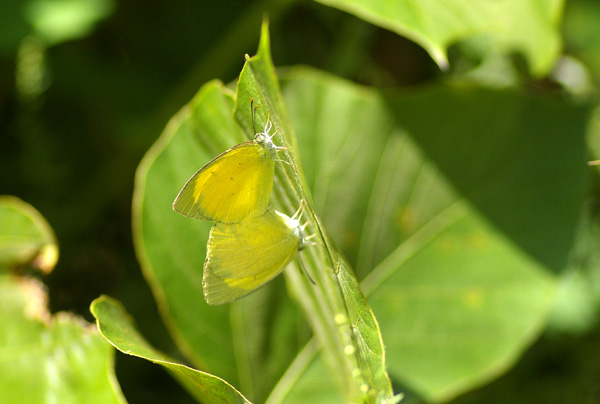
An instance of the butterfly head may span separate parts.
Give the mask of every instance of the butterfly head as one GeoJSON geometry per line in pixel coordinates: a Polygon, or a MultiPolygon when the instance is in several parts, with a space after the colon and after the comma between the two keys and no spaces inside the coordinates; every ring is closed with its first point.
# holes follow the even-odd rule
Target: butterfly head
{"type": "Polygon", "coordinates": [[[272,125],[269,119],[266,124],[264,130],[255,134],[254,141],[255,142],[260,145],[273,157],[277,152],[279,150],[285,149],[285,147],[277,146],[273,141],[273,137],[277,132],[277,130],[272,134],[269,133],[272,128],[272,125]]]}

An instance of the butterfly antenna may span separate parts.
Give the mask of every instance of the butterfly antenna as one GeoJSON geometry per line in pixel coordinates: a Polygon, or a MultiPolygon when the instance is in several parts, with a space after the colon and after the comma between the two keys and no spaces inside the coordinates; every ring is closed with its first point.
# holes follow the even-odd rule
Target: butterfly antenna
{"type": "Polygon", "coordinates": [[[259,106],[254,106],[254,100],[252,97],[250,103],[251,108],[252,126],[254,134],[256,135],[257,132],[255,126],[255,114],[258,107],[259,106]]]}

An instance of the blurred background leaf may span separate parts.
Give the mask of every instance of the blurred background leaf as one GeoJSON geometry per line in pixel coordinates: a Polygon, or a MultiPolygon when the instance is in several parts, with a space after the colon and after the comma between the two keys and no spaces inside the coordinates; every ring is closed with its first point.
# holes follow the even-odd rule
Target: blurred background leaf
{"type": "Polygon", "coordinates": [[[20,266],[28,265],[45,273],[51,272],[57,263],[58,257],[58,246],[52,229],[40,213],[30,205],[15,197],[7,196],[0,196],[0,268],[2,272],[15,269],[20,266]]]}
{"type": "Polygon", "coordinates": [[[27,21],[33,28],[34,33],[38,35],[46,44],[51,45],[66,41],[83,37],[91,33],[96,23],[113,13],[114,4],[112,0],[33,0],[26,4],[24,10],[24,14],[27,21]]]}
{"type": "Polygon", "coordinates": [[[35,36],[42,40],[47,46],[55,45],[66,41],[83,38],[91,33],[98,22],[113,14],[115,4],[113,0],[40,0],[20,1],[6,0],[0,7],[0,52],[6,54],[14,54],[22,40],[28,36],[35,36]]]}
{"type": "Polygon", "coordinates": [[[0,320],[2,324],[0,335],[2,358],[0,369],[0,387],[4,403],[36,403],[53,401],[64,403],[126,403],[114,376],[114,350],[99,334],[94,326],[66,313],[62,313],[52,316],[47,311],[46,293],[42,285],[32,280],[12,278],[3,274],[0,278],[0,320]]]}
{"type": "Polygon", "coordinates": [[[94,403],[126,403],[114,375],[114,351],[99,334],[94,326],[69,313],[63,312],[52,315],[48,310],[48,297],[45,288],[41,282],[26,274],[26,269],[31,268],[46,273],[52,270],[58,257],[58,249],[50,226],[35,208],[15,197],[1,196],[0,201],[0,294],[0,387],[3,403],[31,403],[50,402],[73,403],[87,402],[94,403]]]}
{"type": "Polygon", "coordinates": [[[556,29],[560,18],[563,2],[559,0],[505,0],[489,2],[468,3],[460,0],[446,1],[417,1],[391,2],[383,0],[318,0],[323,3],[346,11],[377,25],[395,32],[412,40],[425,48],[442,69],[448,66],[447,48],[461,41],[480,41],[478,48],[482,54],[493,51],[501,53],[520,52],[528,62],[531,70],[535,76],[545,75],[551,69],[558,55],[560,47],[560,38],[556,29]]]}

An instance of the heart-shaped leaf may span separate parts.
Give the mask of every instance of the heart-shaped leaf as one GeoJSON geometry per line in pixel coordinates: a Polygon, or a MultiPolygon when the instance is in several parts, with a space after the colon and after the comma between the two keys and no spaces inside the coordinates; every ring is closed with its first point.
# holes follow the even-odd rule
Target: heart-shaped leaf
{"type": "Polygon", "coordinates": [[[295,69],[285,77],[283,88],[317,211],[331,235],[357,269],[364,290],[381,325],[391,377],[432,401],[442,401],[492,378],[512,364],[541,330],[554,299],[557,272],[565,266],[574,238],[585,189],[586,176],[584,134],[590,107],[566,100],[553,100],[512,92],[443,85],[400,93],[378,93],[308,69],[295,69]]]}

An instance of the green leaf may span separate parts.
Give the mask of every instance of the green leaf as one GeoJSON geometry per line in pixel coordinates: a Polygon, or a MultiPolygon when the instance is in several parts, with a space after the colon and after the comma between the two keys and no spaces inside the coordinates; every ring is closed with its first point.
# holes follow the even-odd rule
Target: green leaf
{"type": "Polygon", "coordinates": [[[285,143],[286,149],[292,153],[285,153],[286,166],[276,172],[277,184],[275,188],[274,206],[287,211],[303,202],[306,207],[305,211],[320,241],[318,246],[302,254],[306,269],[317,282],[314,286],[298,266],[290,266],[286,272],[286,277],[292,293],[303,310],[322,347],[330,373],[335,375],[346,400],[350,402],[395,402],[392,387],[384,366],[383,345],[375,317],[361,293],[353,273],[328,238],[311,205],[311,200],[301,168],[294,134],[279,89],[278,81],[271,61],[269,39],[265,23],[257,56],[248,59],[240,77],[237,96],[238,104],[245,94],[259,94],[258,100],[269,106],[269,116],[285,143]]]}
{"type": "Polygon", "coordinates": [[[529,255],[553,272],[558,272],[566,267],[569,253],[576,235],[578,219],[585,195],[588,176],[586,162],[584,133],[590,116],[591,105],[585,102],[509,91],[498,91],[458,86],[446,86],[423,91],[414,97],[397,97],[390,104],[399,122],[412,136],[421,150],[440,170],[452,186],[497,227],[529,255]]]}
{"type": "Polygon", "coordinates": [[[346,11],[374,24],[402,35],[421,45],[442,68],[447,66],[447,49],[454,43],[474,38],[483,42],[480,48],[483,52],[492,50],[506,53],[514,51],[521,52],[525,57],[533,74],[539,76],[547,74],[554,64],[559,54],[561,45],[559,25],[563,2],[559,0],[510,0],[467,2],[460,0],[399,1],[379,0],[316,0],[322,3],[346,11]]]}
{"type": "Polygon", "coordinates": [[[541,331],[555,299],[557,273],[566,266],[585,192],[586,175],[584,134],[590,106],[565,99],[548,99],[528,94],[444,85],[383,94],[307,69],[292,69],[283,82],[284,94],[317,210],[331,236],[354,265],[381,327],[390,375],[430,401],[442,401],[481,384],[510,367],[541,331]]]}
{"type": "MultiPolygon", "coordinates": [[[[147,154],[137,173],[134,207],[134,228],[137,252],[146,276],[150,282],[166,320],[180,347],[196,366],[223,377],[257,401],[262,401],[292,360],[305,333],[297,330],[296,312],[283,292],[280,278],[246,298],[229,305],[218,307],[207,307],[202,296],[202,267],[210,223],[191,220],[171,212],[170,206],[179,189],[194,172],[216,154],[253,136],[251,99],[257,107],[255,126],[261,128],[269,119],[277,131],[276,142],[287,147],[281,156],[288,164],[277,164],[273,203],[276,208],[291,215],[303,200],[313,228],[322,237],[326,237],[314,214],[296,155],[295,139],[279,90],[278,83],[270,57],[268,34],[265,24],[257,56],[248,59],[240,76],[234,107],[232,95],[218,81],[205,85],[198,94],[171,122],[159,140],[147,154]]],[[[356,299],[360,294],[357,283],[348,281],[352,276],[346,265],[342,265],[332,246],[323,240],[322,247],[308,248],[302,255],[308,270],[317,280],[320,288],[316,289],[297,265],[290,265],[285,273],[291,295],[298,300],[323,345],[330,371],[335,374],[344,396],[349,400],[373,400],[392,397],[392,390],[383,366],[383,349],[374,318],[364,299],[356,299]],[[372,363],[365,349],[373,349],[380,355],[372,363]],[[349,312],[345,299],[351,299],[353,311],[349,312]],[[368,328],[357,323],[367,318],[368,328]]]]}
{"type": "MultiPolygon", "coordinates": [[[[254,400],[262,402],[306,339],[298,336],[297,327],[304,328],[293,305],[285,294],[282,278],[277,279],[245,299],[223,306],[208,306],[204,300],[202,289],[202,273],[208,235],[211,223],[183,217],[172,210],[171,205],[179,190],[196,171],[215,156],[232,146],[248,139],[253,135],[250,122],[250,98],[244,97],[243,109],[248,115],[246,131],[233,119],[234,103],[233,94],[217,81],[206,84],[186,107],[172,119],[159,140],[146,155],[137,172],[134,200],[134,237],[137,253],[145,275],[151,286],[165,320],[180,349],[197,368],[209,371],[236,386],[254,400]]],[[[265,110],[261,99],[258,120],[265,110]]]]}
{"type": "Polygon", "coordinates": [[[51,402],[64,403],[126,403],[115,378],[113,367],[113,350],[96,331],[95,327],[70,314],[61,313],[51,316],[46,307],[47,296],[43,286],[34,280],[4,275],[0,275],[0,357],[0,389],[3,403],[14,404],[51,402]]]}
{"type": "Polygon", "coordinates": [[[202,270],[206,249],[207,238],[211,223],[191,220],[176,213],[170,208],[179,190],[192,174],[215,155],[230,146],[241,141],[243,136],[232,118],[233,96],[218,82],[206,83],[191,102],[171,120],[161,137],[145,156],[137,171],[133,210],[134,220],[134,237],[137,253],[145,275],[150,283],[166,322],[183,352],[200,368],[206,368],[230,380],[236,380],[235,359],[231,350],[232,340],[226,306],[209,309],[203,300],[202,285],[202,270]]]}
{"type": "Polygon", "coordinates": [[[444,401],[460,392],[493,378],[517,360],[525,347],[533,341],[542,329],[555,297],[556,280],[536,262],[515,247],[474,213],[457,220],[445,229],[437,229],[437,236],[407,260],[405,256],[395,262],[394,257],[405,255],[399,253],[375,269],[373,276],[386,279],[378,282],[367,278],[365,288],[372,291],[369,298],[375,310],[386,319],[393,315],[394,320],[382,324],[387,345],[391,373],[432,401],[444,401]],[[390,271],[390,267],[403,268],[385,276],[380,273],[390,271]]]}
{"type": "Polygon", "coordinates": [[[5,270],[20,265],[29,264],[45,273],[51,272],[58,259],[58,246],[53,231],[40,213],[30,205],[15,197],[9,196],[0,196],[0,270],[5,270]]]}
{"type": "Polygon", "coordinates": [[[225,381],[213,375],[193,369],[183,364],[177,362],[152,347],[139,333],[135,328],[130,317],[118,301],[105,296],[92,301],[91,310],[96,319],[98,328],[104,337],[123,353],[142,358],[165,367],[170,373],[184,384],[191,394],[203,402],[228,404],[233,403],[250,403],[233,387],[225,381]]]}

